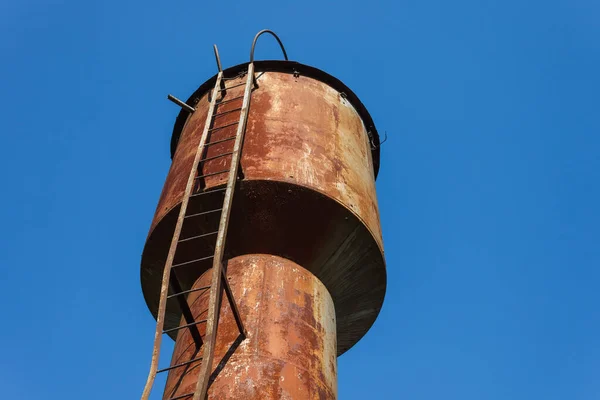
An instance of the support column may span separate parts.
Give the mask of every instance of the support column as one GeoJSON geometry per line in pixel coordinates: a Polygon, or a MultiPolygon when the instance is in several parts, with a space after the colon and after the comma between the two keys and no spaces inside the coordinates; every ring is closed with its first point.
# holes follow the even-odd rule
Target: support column
{"type": "MultiPolygon", "coordinates": [[[[277,256],[254,254],[237,257],[228,261],[227,275],[244,324],[248,334],[247,339],[242,340],[225,293],[222,298],[212,377],[208,393],[208,399],[285,400],[336,400],[337,394],[336,325],[334,304],[329,293],[322,283],[311,273],[293,262],[277,256]]],[[[163,399],[171,399],[194,391],[200,369],[200,362],[170,371],[163,399]]],[[[196,354],[196,345],[188,330],[179,331],[171,366],[202,356],[202,348],[196,354]]],[[[206,319],[208,303],[208,291],[190,293],[188,300],[195,320],[206,319]]],[[[209,285],[212,270],[208,270],[195,282],[194,289],[209,285]]],[[[204,340],[205,324],[199,324],[199,328],[204,340]]],[[[180,399],[191,400],[191,396],[180,399]]]]}

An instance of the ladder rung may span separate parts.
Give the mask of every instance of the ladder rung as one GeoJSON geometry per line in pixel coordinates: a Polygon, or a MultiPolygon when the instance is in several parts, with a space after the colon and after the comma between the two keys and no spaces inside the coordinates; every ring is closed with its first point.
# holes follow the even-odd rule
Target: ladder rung
{"type": "Polygon", "coordinates": [[[184,325],[169,329],[163,331],[163,334],[165,334],[182,329],[197,325],[203,323],[207,322],[207,320],[205,319],[199,321],[184,325]]]}
{"type": "Polygon", "coordinates": [[[214,255],[210,256],[209,256],[198,259],[193,260],[173,265],[172,268],[174,268],[199,262],[207,260],[214,258],[214,255]]]}
{"type": "MultiPolygon", "coordinates": [[[[235,125],[239,123],[239,121],[237,121],[221,126],[212,128],[208,130],[209,132],[221,129],[235,125]]],[[[212,143],[210,143],[209,144],[205,144],[206,147],[208,145],[212,143]]],[[[213,143],[215,143],[214,141],[213,143]]]]}
{"type": "Polygon", "coordinates": [[[239,107],[241,108],[231,109],[233,110],[224,111],[220,113],[215,114],[214,113],[213,118],[215,117],[224,115],[238,111],[239,111],[243,108],[239,107]]]}
{"type": "Polygon", "coordinates": [[[196,291],[205,290],[210,288],[210,286],[205,286],[203,287],[197,288],[184,291],[177,293],[172,294],[167,296],[168,299],[171,298],[189,293],[196,292],[196,291]]]}
{"type": "Polygon", "coordinates": [[[207,146],[220,143],[231,140],[235,139],[238,136],[232,136],[230,137],[216,141],[211,142],[204,145],[205,146],[207,146]]]}
{"type": "Polygon", "coordinates": [[[188,238],[179,240],[179,243],[188,241],[200,238],[205,237],[212,235],[218,234],[218,231],[214,231],[216,232],[212,232],[195,236],[188,238]]]}
{"type": "Polygon", "coordinates": [[[224,104],[237,100],[244,98],[243,94],[242,96],[238,96],[231,99],[221,101],[216,103],[216,105],[220,105],[224,104]]]}
{"type": "Polygon", "coordinates": [[[162,369],[157,371],[157,373],[165,372],[166,371],[180,367],[188,365],[194,362],[196,362],[202,360],[202,357],[198,357],[200,358],[193,359],[189,361],[171,366],[167,368],[162,369]]]}
{"type": "Polygon", "coordinates": [[[198,179],[206,177],[220,174],[225,173],[231,171],[228,169],[226,170],[224,170],[216,172],[206,174],[197,176],[196,177],[195,179],[198,179]]]}
{"type": "Polygon", "coordinates": [[[233,85],[228,87],[220,88],[219,91],[224,91],[237,87],[242,86],[247,84],[244,82],[239,84],[233,85]]]}
{"type": "Polygon", "coordinates": [[[199,163],[205,162],[211,160],[226,156],[234,154],[236,152],[228,152],[219,155],[207,158],[200,160],[199,163]]]}
{"type": "Polygon", "coordinates": [[[190,218],[213,213],[219,212],[223,209],[221,208],[213,210],[211,210],[202,212],[189,215],[188,215],[183,218],[190,218]]]}
{"type": "Polygon", "coordinates": [[[194,396],[195,393],[188,393],[186,394],[180,395],[176,397],[170,398],[167,400],[181,400],[181,399],[194,396]]]}
{"type": "Polygon", "coordinates": [[[221,188],[220,188],[212,190],[198,192],[191,195],[189,196],[191,197],[195,197],[209,194],[213,193],[226,191],[227,188],[225,187],[221,188]]]}

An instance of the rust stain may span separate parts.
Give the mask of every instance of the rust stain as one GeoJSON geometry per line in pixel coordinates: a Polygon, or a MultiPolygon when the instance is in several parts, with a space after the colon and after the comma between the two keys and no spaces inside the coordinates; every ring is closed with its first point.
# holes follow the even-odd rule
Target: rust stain
{"type": "MultiPolygon", "coordinates": [[[[253,91],[241,162],[244,178],[236,189],[226,249],[229,255],[264,253],[281,256],[300,264],[316,276],[326,287],[335,302],[337,334],[331,341],[338,347],[335,353],[341,354],[355,344],[368,330],[375,320],[383,302],[386,284],[385,262],[370,147],[365,126],[356,110],[336,90],[319,80],[303,76],[296,80],[291,73],[263,71],[257,74],[259,87],[253,91]]],[[[204,123],[209,101],[205,96],[200,99],[182,132],[143,253],[141,277],[144,294],[151,310],[156,311],[158,287],[177,211],[204,123]]],[[[177,258],[182,262],[201,251],[211,255],[211,242],[203,240],[196,244],[178,248],[177,258]]],[[[184,287],[189,288],[210,265],[203,265],[185,271],[180,278],[184,287]]],[[[207,161],[200,171],[205,174],[223,170],[229,158],[207,161]]],[[[172,301],[167,307],[166,328],[177,326],[180,311],[172,301]]],[[[187,228],[183,236],[207,232],[214,222],[207,217],[196,226],[187,228]]],[[[233,143],[224,142],[210,147],[204,156],[211,157],[232,150],[233,143]]],[[[214,131],[211,141],[221,140],[234,135],[236,126],[214,131]]],[[[190,205],[199,211],[219,207],[219,198],[190,205]]],[[[209,177],[205,180],[206,187],[211,188],[225,184],[226,174],[209,177]]],[[[236,121],[237,112],[218,117],[214,127],[236,121]]],[[[228,91],[224,100],[232,99],[242,94],[243,86],[228,91]]],[[[232,110],[241,105],[241,99],[223,105],[219,112],[232,110]]],[[[229,81],[228,86],[243,82],[239,79],[229,81]]],[[[335,374],[334,368],[330,366],[328,374],[335,374]]],[[[290,337],[291,344],[297,341],[297,337],[290,337]]]]}
{"type": "MultiPolygon", "coordinates": [[[[246,255],[229,260],[227,267],[230,283],[248,332],[248,338],[240,343],[236,324],[230,307],[225,298],[222,304],[213,367],[215,379],[209,388],[209,399],[231,399],[266,400],[285,399],[294,400],[317,399],[331,400],[337,398],[335,334],[335,313],[332,299],[324,285],[310,272],[289,260],[269,255],[246,255]]],[[[168,377],[164,395],[166,399],[193,392],[200,367],[199,363],[172,370],[168,377]]],[[[193,340],[188,330],[181,330],[177,338],[171,365],[183,362],[198,357],[193,340]]],[[[188,297],[194,317],[201,320],[208,306],[208,293],[194,292],[188,297]]],[[[210,282],[210,273],[206,272],[193,286],[200,287],[210,282]]],[[[199,328],[202,336],[205,332],[202,324],[199,328]]]]}
{"type": "MultiPolygon", "coordinates": [[[[287,181],[315,189],[330,196],[348,207],[362,219],[374,235],[379,244],[383,249],[372,166],[365,127],[356,110],[335,91],[325,84],[307,77],[297,83],[291,74],[268,72],[261,75],[258,81],[260,86],[253,92],[241,163],[246,179],[263,179],[287,181]]],[[[197,110],[190,118],[184,129],[165,184],[151,229],[155,227],[166,212],[180,203],[197,144],[204,126],[209,100],[204,96],[197,105],[197,110]]],[[[220,171],[227,165],[227,158],[207,162],[202,169],[203,174],[220,171]]],[[[226,142],[209,147],[206,158],[232,150],[232,143],[226,142]]],[[[220,140],[235,134],[235,126],[214,132],[212,140],[220,140]]],[[[237,113],[232,113],[216,118],[215,127],[237,121],[237,113]]],[[[222,185],[226,179],[225,174],[206,178],[206,187],[222,185]]],[[[224,100],[240,96],[243,92],[243,86],[229,90],[224,100]]],[[[231,110],[241,105],[241,100],[223,105],[219,112],[231,110]]],[[[228,85],[240,84],[240,79],[229,81],[228,85]]]]}

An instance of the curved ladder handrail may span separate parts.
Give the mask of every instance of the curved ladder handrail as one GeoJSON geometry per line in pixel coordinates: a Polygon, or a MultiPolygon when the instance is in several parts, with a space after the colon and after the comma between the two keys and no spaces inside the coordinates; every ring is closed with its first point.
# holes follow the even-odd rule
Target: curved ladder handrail
{"type": "Polygon", "coordinates": [[[285,60],[288,61],[288,57],[285,49],[281,41],[277,35],[272,31],[268,29],[264,29],[257,33],[253,41],[250,54],[250,63],[253,63],[254,59],[254,52],[256,43],[258,39],[262,34],[267,33],[268,33],[275,37],[275,38],[279,44],[283,53],[285,60]]]}

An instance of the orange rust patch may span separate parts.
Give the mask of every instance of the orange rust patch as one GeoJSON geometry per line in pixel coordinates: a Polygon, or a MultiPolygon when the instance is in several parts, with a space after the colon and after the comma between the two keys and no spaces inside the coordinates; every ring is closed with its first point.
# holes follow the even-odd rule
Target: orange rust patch
{"type": "MultiPolygon", "coordinates": [[[[369,329],[381,308],[385,292],[386,276],[382,240],[369,141],[364,124],[356,110],[335,90],[322,81],[304,76],[295,79],[291,74],[268,71],[257,74],[259,87],[253,91],[241,162],[244,178],[236,189],[226,248],[230,255],[265,253],[288,258],[310,270],[327,288],[334,300],[338,319],[337,353],[341,354],[357,342],[369,329]]],[[[182,132],[142,257],[141,278],[144,295],[151,312],[156,313],[161,276],[180,201],[205,121],[208,100],[205,96],[200,99],[182,132]]],[[[183,261],[210,254],[212,243],[203,239],[199,243],[178,248],[177,258],[183,261]]],[[[189,288],[210,264],[184,270],[180,278],[184,287],[189,288]]],[[[172,327],[178,323],[180,314],[175,301],[167,304],[166,327],[172,327]]],[[[202,173],[221,171],[229,158],[208,161],[201,169],[202,173]]],[[[208,217],[193,227],[184,226],[185,234],[210,232],[208,217]]],[[[208,149],[207,157],[232,150],[232,144],[224,142],[208,149]]],[[[226,174],[207,177],[203,184],[210,188],[224,184],[226,174]]],[[[234,135],[236,126],[213,132],[213,141],[234,135]]],[[[201,199],[203,203],[195,205],[201,211],[219,207],[218,201],[201,199]]],[[[229,90],[225,100],[241,95],[243,88],[229,90]]],[[[234,109],[238,103],[233,101],[222,106],[224,111],[234,109]]],[[[235,118],[233,113],[219,118],[225,123],[235,118]]],[[[232,85],[243,80],[231,80],[232,85]]]]}
{"type": "MultiPolygon", "coordinates": [[[[224,296],[222,304],[214,360],[212,368],[219,371],[209,389],[209,399],[227,399],[236,398],[252,400],[288,399],[293,400],[318,399],[332,400],[337,398],[335,369],[330,368],[336,364],[335,343],[327,338],[335,334],[335,326],[320,320],[334,313],[333,303],[325,287],[309,272],[291,261],[268,255],[249,255],[235,258],[228,262],[228,276],[249,337],[240,343],[237,327],[229,305],[224,296]]],[[[164,400],[193,391],[200,367],[171,370],[166,384],[164,400]]],[[[189,331],[183,329],[178,336],[173,356],[172,364],[183,362],[194,356],[195,348],[189,331]]],[[[195,291],[189,297],[193,314],[198,318],[207,308],[208,296],[195,291]]],[[[196,283],[196,287],[205,286],[210,280],[210,273],[205,273],[196,283]]],[[[202,324],[200,332],[204,335],[202,324]]]]}

